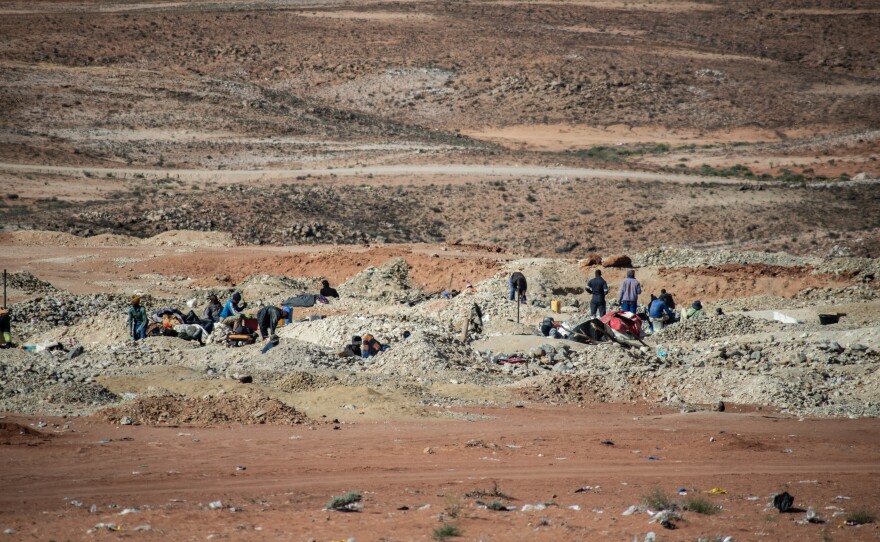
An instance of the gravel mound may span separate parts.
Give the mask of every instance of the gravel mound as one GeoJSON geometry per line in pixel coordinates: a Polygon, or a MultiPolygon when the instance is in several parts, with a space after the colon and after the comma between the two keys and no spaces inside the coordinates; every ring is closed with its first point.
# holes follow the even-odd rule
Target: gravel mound
{"type": "Polygon", "coordinates": [[[343,295],[385,302],[416,302],[421,300],[425,297],[422,291],[413,287],[409,274],[409,266],[403,258],[395,258],[380,266],[370,266],[339,286],[338,291],[343,295]]]}
{"type": "MultiPolygon", "coordinates": [[[[131,303],[131,297],[123,294],[107,294],[77,295],[56,291],[50,294],[12,305],[10,311],[16,337],[20,339],[44,333],[59,326],[72,326],[87,318],[94,317],[105,317],[111,314],[126,315],[131,303]]],[[[144,295],[141,303],[149,309],[155,307],[156,302],[150,295],[144,295]]]]}
{"type": "Polygon", "coordinates": [[[717,339],[735,335],[746,335],[771,331],[779,329],[778,325],[768,321],[755,319],[744,315],[723,315],[700,319],[682,321],[666,327],[652,335],[653,340],[678,341],[699,341],[717,339]]]}
{"type": "Polygon", "coordinates": [[[41,280],[29,272],[25,271],[11,273],[7,275],[7,288],[20,290],[29,294],[47,294],[59,291],[48,282],[41,280]]]}
{"type": "Polygon", "coordinates": [[[108,421],[117,423],[128,416],[133,422],[148,425],[186,424],[199,425],[208,425],[220,423],[267,424],[293,425],[311,423],[308,417],[278,400],[255,395],[225,395],[216,397],[190,398],[180,395],[171,394],[138,398],[129,403],[101,411],[98,415],[108,421]]]}
{"type": "Polygon", "coordinates": [[[272,383],[272,387],[290,393],[315,390],[328,387],[339,383],[336,378],[326,375],[316,374],[311,372],[301,371],[296,371],[287,374],[277,379],[272,383]]]}

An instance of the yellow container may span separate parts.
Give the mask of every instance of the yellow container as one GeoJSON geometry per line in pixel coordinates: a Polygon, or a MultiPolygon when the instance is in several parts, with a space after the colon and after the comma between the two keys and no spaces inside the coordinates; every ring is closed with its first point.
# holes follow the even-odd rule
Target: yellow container
{"type": "Polygon", "coordinates": [[[560,313],[561,311],[561,301],[556,299],[552,299],[554,300],[551,300],[551,309],[553,312],[560,313]]]}

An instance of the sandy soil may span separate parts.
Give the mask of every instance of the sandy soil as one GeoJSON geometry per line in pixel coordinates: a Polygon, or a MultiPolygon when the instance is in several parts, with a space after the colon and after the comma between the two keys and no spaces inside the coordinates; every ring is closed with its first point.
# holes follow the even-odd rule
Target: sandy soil
{"type": "MultiPolygon", "coordinates": [[[[471,409],[467,412],[488,417],[481,421],[385,421],[286,427],[119,427],[87,419],[45,419],[47,437],[17,436],[6,430],[0,483],[11,489],[0,496],[0,527],[14,529],[17,537],[82,538],[99,523],[115,523],[124,534],[149,524],[151,532],[134,533],[141,537],[324,540],[432,540],[432,531],[447,521],[458,525],[465,540],[552,540],[631,539],[655,530],[660,540],[731,536],[736,540],[809,539],[830,535],[835,540],[876,540],[879,526],[847,527],[837,514],[876,504],[880,498],[875,444],[880,435],[874,420],[827,420],[799,419],[733,408],[729,412],[680,414],[640,405],[550,407],[526,404],[525,408],[471,409]],[[647,514],[620,515],[657,487],[671,496],[684,487],[690,497],[705,497],[721,509],[714,517],[685,512],[675,532],[648,523],[647,514]],[[767,506],[773,494],[784,490],[794,495],[797,509],[812,508],[829,521],[826,525],[796,524],[804,512],[781,514],[767,506]],[[468,493],[497,487],[517,511],[495,512],[479,508],[468,493]],[[348,514],[321,510],[332,497],[350,490],[363,492],[362,511],[348,514]],[[524,513],[519,507],[546,502],[557,503],[544,510],[524,513]],[[209,510],[208,503],[221,500],[224,510],[209,510]],[[715,487],[728,491],[720,496],[703,493],[715,487]],[[585,485],[596,489],[574,493],[585,485]]],[[[37,419],[12,416],[3,420],[29,425],[37,419]]]]}

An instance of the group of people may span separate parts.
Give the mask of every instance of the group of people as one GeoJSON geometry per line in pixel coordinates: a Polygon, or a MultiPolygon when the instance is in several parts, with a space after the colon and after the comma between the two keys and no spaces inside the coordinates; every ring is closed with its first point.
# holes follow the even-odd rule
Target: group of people
{"type": "MultiPolygon", "coordinates": [[[[149,313],[141,303],[141,296],[133,296],[128,312],[127,326],[130,338],[135,341],[143,339],[152,334],[159,335],[175,335],[184,339],[198,340],[202,344],[207,335],[211,334],[215,325],[221,324],[229,328],[233,334],[239,333],[251,335],[251,330],[245,326],[245,320],[255,317],[260,338],[267,342],[264,353],[279,343],[275,330],[283,322],[288,324],[292,322],[293,307],[285,305],[270,305],[261,307],[254,315],[247,312],[248,306],[240,292],[234,292],[226,302],[222,303],[216,294],[211,294],[200,318],[191,311],[187,316],[173,308],[160,309],[149,313]]],[[[338,292],[332,288],[327,280],[323,280],[319,296],[323,298],[339,298],[338,292]]]]}
{"type": "MultiPolygon", "coordinates": [[[[680,316],[675,313],[676,305],[673,296],[662,288],[659,296],[651,295],[647,307],[648,320],[652,330],[656,332],[665,326],[680,320],[697,319],[706,317],[701,301],[695,300],[688,308],[681,311],[680,316]]],[[[619,287],[618,300],[622,311],[638,314],[638,299],[642,292],[641,284],[635,277],[635,270],[630,269],[619,287]]],[[[585,288],[586,292],[592,295],[590,303],[590,315],[594,318],[597,314],[600,318],[605,316],[607,308],[606,300],[609,290],[607,282],[603,279],[601,270],[595,270],[595,277],[588,282],[585,288]]]]}

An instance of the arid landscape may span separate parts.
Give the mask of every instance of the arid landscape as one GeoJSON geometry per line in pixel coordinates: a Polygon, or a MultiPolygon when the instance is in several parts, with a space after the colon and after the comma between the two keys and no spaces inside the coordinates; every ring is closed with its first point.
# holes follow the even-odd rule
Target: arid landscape
{"type": "Polygon", "coordinates": [[[471,1],[0,1],[0,266],[9,272],[6,296],[15,348],[0,350],[0,526],[9,540],[90,539],[389,541],[430,540],[876,540],[880,535],[880,373],[880,1],[479,0],[471,1]],[[131,341],[125,319],[133,294],[147,307],[201,311],[210,296],[242,292],[250,311],[319,289],[324,278],[339,289],[340,299],[294,310],[294,322],[279,328],[280,345],[262,354],[261,343],[227,349],[223,324],[200,343],[169,335],[131,341]],[[589,317],[584,285],[599,268],[610,285],[609,309],[618,310],[618,288],[631,268],[642,285],[641,307],[666,288],[682,311],[700,299],[708,317],[674,324],[637,342],[588,344],[539,334],[545,316],[574,325],[589,317]],[[391,348],[372,359],[340,356],[350,337],[369,333],[391,348]],[[528,278],[528,304],[508,301],[508,277],[516,270],[528,278]],[[462,332],[474,303],[481,308],[484,329],[462,332]],[[796,499],[784,514],[772,502],[784,491],[796,499]]]}

